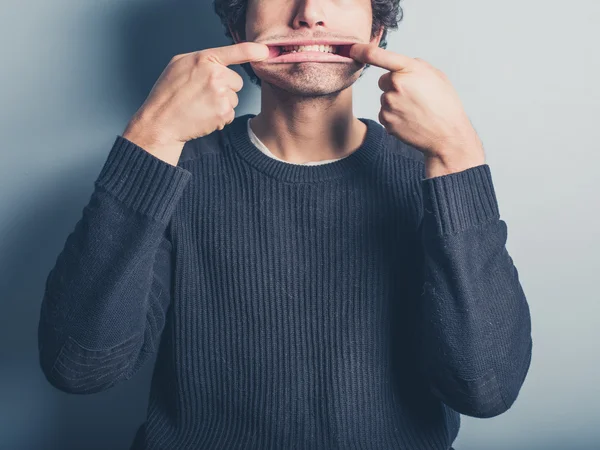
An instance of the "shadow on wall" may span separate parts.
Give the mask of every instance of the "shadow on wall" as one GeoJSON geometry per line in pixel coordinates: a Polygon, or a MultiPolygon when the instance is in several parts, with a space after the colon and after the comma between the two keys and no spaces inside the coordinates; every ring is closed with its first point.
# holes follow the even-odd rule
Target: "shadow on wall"
{"type": "MultiPolygon", "coordinates": [[[[130,9],[119,15],[117,28],[122,37],[123,48],[119,49],[125,74],[128,78],[131,96],[127,101],[139,106],[146,97],[158,77],[171,58],[176,55],[204,49],[233,44],[224,34],[224,29],[218,17],[213,11],[212,0],[180,0],[176,2],[162,2],[142,11],[130,9]]],[[[242,75],[243,71],[240,66],[229,67],[242,75]]],[[[245,86],[251,83],[243,73],[245,86]]],[[[239,93],[244,96],[245,90],[239,93]]]]}
{"type": "MultiPolygon", "coordinates": [[[[64,244],[67,236],[74,228],[93,189],[93,183],[100,171],[110,149],[106,148],[95,154],[100,156],[87,160],[84,167],[71,166],[47,181],[43,191],[18,206],[19,210],[28,212],[12,219],[13,225],[4,236],[5,251],[0,256],[0,292],[6,301],[2,313],[4,320],[0,329],[0,447],[15,450],[110,450],[128,449],[137,428],[144,420],[153,359],[131,380],[102,393],[83,396],[69,395],[56,390],[45,380],[38,363],[37,334],[40,306],[48,274],[64,244]]],[[[111,2],[115,9],[102,16],[80,17],[76,19],[89,21],[99,33],[92,39],[103,39],[111,35],[118,46],[111,51],[116,61],[117,77],[125,78],[126,94],[115,107],[135,111],[143,102],[159,75],[173,55],[229,44],[219,21],[212,8],[212,1],[180,0],[176,2],[159,1],[145,2],[111,2]],[[98,25],[98,19],[107,21],[98,25]]],[[[239,93],[241,108],[247,95],[245,89],[239,93]]],[[[49,148],[61,148],[61,142],[47,142],[49,148]]],[[[60,105],[50,105],[60,112],[60,105]]],[[[242,75],[241,67],[233,68],[242,75]]]]}

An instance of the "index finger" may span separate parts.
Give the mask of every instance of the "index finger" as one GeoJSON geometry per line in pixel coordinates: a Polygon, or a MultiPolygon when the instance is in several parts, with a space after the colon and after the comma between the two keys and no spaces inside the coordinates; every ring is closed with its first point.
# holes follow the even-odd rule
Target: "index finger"
{"type": "Polygon", "coordinates": [[[214,48],[203,51],[205,53],[222,65],[242,64],[247,62],[260,61],[268,58],[270,52],[267,45],[253,42],[244,42],[236,44],[214,48]]]}
{"type": "Polygon", "coordinates": [[[352,45],[349,52],[349,56],[357,61],[372,65],[391,71],[399,71],[411,67],[414,63],[413,59],[407,56],[392,52],[372,44],[366,44],[358,43],[352,45]]]}

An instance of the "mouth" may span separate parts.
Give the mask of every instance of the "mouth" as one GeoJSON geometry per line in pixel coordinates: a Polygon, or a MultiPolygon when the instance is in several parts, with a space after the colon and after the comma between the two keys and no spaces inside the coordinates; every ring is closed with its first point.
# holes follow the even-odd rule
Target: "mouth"
{"type": "Polygon", "coordinates": [[[327,42],[305,41],[306,42],[285,43],[267,44],[270,50],[269,58],[260,62],[267,63],[288,63],[311,62],[336,62],[341,63],[355,62],[349,55],[350,47],[355,43],[345,42],[327,42]]]}

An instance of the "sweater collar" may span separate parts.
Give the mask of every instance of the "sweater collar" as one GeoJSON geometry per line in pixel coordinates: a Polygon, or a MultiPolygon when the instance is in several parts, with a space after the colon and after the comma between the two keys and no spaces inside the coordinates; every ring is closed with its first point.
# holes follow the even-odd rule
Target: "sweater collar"
{"type": "Polygon", "coordinates": [[[249,118],[255,117],[255,114],[247,114],[235,118],[224,130],[228,138],[233,151],[247,162],[262,172],[274,178],[289,182],[314,182],[331,180],[347,176],[372,162],[380,153],[385,135],[385,129],[375,121],[370,119],[359,118],[367,127],[366,137],[362,145],[348,156],[330,163],[319,165],[296,165],[274,159],[265,154],[252,143],[247,131],[247,122],[249,118]]]}

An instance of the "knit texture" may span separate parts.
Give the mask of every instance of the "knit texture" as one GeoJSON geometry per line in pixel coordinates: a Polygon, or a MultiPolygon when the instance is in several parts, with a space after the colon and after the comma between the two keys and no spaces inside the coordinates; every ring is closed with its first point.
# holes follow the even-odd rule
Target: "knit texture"
{"type": "Polygon", "coordinates": [[[47,278],[38,329],[41,368],[51,385],[75,395],[99,392],[133,377],[150,356],[157,352],[146,420],[138,429],[131,450],[162,449],[373,449],[448,450],[459,431],[460,414],[491,418],[508,410],[516,399],[530,365],[532,340],[529,308],[514,264],[506,249],[507,226],[500,216],[488,164],[426,180],[423,153],[388,134],[375,120],[363,119],[368,133],[362,146],[346,157],[327,164],[308,166],[285,163],[265,155],[249,141],[246,115],[237,118],[223,130],[186,143],[177,166],[169,165],[121,136],[117,136],[89,200],[47,278]]]}

